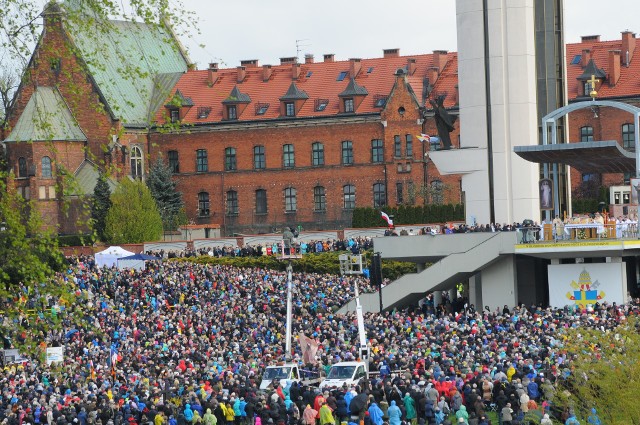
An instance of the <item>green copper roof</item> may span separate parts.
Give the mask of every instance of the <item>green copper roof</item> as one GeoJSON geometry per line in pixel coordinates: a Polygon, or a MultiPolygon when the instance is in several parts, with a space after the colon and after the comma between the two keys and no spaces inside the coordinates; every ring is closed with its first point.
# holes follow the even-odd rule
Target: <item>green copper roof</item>
{"type": "MultiPolygon", "coordinates": [[[[100,175],[100,172],[97,166],[92,162],[86,159],[77,169],[74,174],[76,184],[73,191],[70,195],[82,196],[83,195],[92,195],[100,175]]],[[[114,192],[117,186],[116,182],[110,178],[107,178],[107,183],[112,194],[114,192]]]]}
{"type": "MultiPolygon", "coordinates": [[[[157,85],[171,82],[171,78],[157,78],[158,74],[175,73],[182,73],[187,70],[188,64],[177,42],[170,32],[160,27],[137,22],[121,21],[109,21],[109,25],[99,25],[99,18],[88,17],[86,21],[92,25],[77,25],[72,23],[68,25],[69,34],[87,65],[92,77],[114,115],[129,126],[145,126],[153,120],[155,111],[149,112],[155,95],[168,89],[157,85]]],[[[72,3],[66,2],[65,7],[74,7],[72,3]]]]}
{"type": "Polygon", "coordinates": [[[86,137],[71,114],[70,110],[56,88],[48,87],[37,87],[27,104],[23,112],[5,142],[57,141],[87,141],[86,137]]]}

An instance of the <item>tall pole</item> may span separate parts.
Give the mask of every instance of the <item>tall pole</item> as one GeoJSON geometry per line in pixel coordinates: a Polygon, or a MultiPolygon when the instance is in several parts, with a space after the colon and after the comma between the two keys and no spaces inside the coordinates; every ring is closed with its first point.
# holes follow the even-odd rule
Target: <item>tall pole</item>
{"type": "Polygon", "coordinates": [[[287,268],[288,275],[287,288],[287,310],[286,333],[286,353],[285,357],[288,361],[291,356],[292,322],[292,263],[290,259],[287,268]]]}

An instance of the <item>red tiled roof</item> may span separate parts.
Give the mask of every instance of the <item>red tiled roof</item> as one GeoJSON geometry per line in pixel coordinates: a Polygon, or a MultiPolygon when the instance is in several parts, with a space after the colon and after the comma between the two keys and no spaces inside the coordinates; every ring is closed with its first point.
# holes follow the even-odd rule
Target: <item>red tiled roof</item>
{"type": "MultiPolygon", "coordinates": [[[[288,90],[292,81],[292,64],[271,66],[272,74],[267,82],[263,81],[263,66],[246,68],[244,81],[237,83],[238,72],[236,68],[218,70],[216,83],[210,87],[207,82],[209,70],[188,71],[179,80],[168,99],[178,90],[186,97],[191,99],[194,105],[183,118],[182,122],[191,124],[221,122],[223,115],[223,100],[227,98],[236,85],[241,92],[249,96],[251,101],[238,117],[238,121],[263,120],[280,118],[280,99],[288,90]],[[262,115],[257,115],[255,104],[269,104],[269,109],[262,115]],[[207,118],[198,118],[198,107],[212,108],[207,118]]],[[[295,82],[299,90],[306,92],[309,97],[295,117],[331,116],[338,114],[340,101],[338,94],[345,90],[350,81],[350,61],[304,63],[300,64],[299,78],[295,82]],[[328,99],[330,104],[322,111],[315,111],[315,99],[328,99]],[[348,72],[343,81],[336,81],[341,72],[348,72]]],[[[356,79],[357,84],[366,88],[369,93],[357,109],[356,114],[379,113],[382,108],[374,106],[376,96],[389,96],[395,81],[394,74],[398,68],[406,67],[409,58],[415,59],[416,70],[408,79],[419,101],[422,99],[423,81],[429,68],[434,66],[432,53],[421,55],[386,58],[362,59],[360,63],[361,67],[356,79]]],[[[456,102],[454,93],[457,82],[457,53],[453,52],[447,55],[448,61],[432,92],[432,96],[448,92],[445,107],[453,107],[456,102]]],[[[161,123],[166,115],[163,107],[156,114],[157,121],[161,123]]]]}
{"type": "MultiPolygon", "coordinates": [[[[592,58],[598,68],[602,69],[610,76],[609,61],[609,50],[622,50],[622,40],[604,41],[589,40],[585,42],[570,44],[566,44],[567,76],[567,81],[568,99],[573,100],[582,95],[582,83],[577,79],[584,71],[580,63],[576,64],[570,64],[576,55],[582,55],[583,49],[590,49],[592,58]]],[[[623,97],[633,95],[640,95],[640,41],[637,38],[635,52],[628,67],[621,64],[620,69],[620,78],[614,86],[611,86],[607,80],[602,83],[598,91],[598,98],[610,98],[623,97]]],[[[625,52],[621,52],[621,57],[623,61],[625,52]]]]}

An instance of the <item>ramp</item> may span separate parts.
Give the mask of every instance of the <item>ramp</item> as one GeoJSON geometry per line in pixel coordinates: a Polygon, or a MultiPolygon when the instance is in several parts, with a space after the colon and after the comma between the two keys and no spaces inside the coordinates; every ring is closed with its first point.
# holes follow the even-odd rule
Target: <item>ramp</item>
{"type": "MultiPolygon", "coordinates": [[[[464,246],[464,250],[451,252],[421,272],[406,275],[382,288],[383,307],[385,310],[404,307],[415,303],[428,292],[449,289],[458,283],[468,278],[499,260],[501,254],[514,254],[514,232],[485,233],[483,238],[475,238],[473,246],[464,246]]],[[[360,301],[365,312],[379,312],[379,293],[360,294],[360,301]]],[[[355,301],[352,300],[341,308],[339,312],[355,311],[355,301]]],[[[451,237],[446,234],[432,238],[433,244],[438,244],[437,239],[451,237]]],[[[382,258],[388,258],[384,252],[382,258]]]]}

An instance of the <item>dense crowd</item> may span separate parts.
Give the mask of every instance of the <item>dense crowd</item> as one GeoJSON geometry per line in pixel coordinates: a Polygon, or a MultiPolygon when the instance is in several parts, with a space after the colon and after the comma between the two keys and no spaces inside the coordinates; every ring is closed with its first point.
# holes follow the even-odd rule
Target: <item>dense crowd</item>
{"type": "MultiPolygon", "coordinates": [[[[326,424],[353,420],[353,414],[369,425],[412,423],[446,423],[454,413],[457,421],[471,425],[487,423],[487,411],[496,410],[505,424],[514,423],[530,413],[551,414],[568,421],[571,412],[554,412],[550,404],[557,381],[570,373],[570,358],[560,349],[555,330],[578,326],[613,329],[623,317],[637,312],[637,305],[599,306],[587,313],[569,309],[559,310],[534,306],[497,311],[477,310],[459,300],[446,300],[437,309],[429,299],[412,309],[365,315],[365,328],[372,352],[371,370],[379,372],[369,382],[357,387],[330,388],[326,393],[294,383],[271,387],[265,392],[257,391],[265,366],[285,359],[286,274],[277,271],[175,262],[151,263],[145,272],[95,268],[92,257],[74,258],[63,277],[76,286],[80,301],[68,306],[51,298],[51,310],[61,325],[44,337],[48,346],[64,345],[65,362],[48,367],[29,362],[5,366],[0,377],[0,422],[11,425],[42,424],[119,425],[128,424],[181,425],[203,423],[207,425],[326,424]]],[[[293,335],[304,334],[318,342],[317,363],[302,365],[306,373],[319,373],[334,362],[356,359],[358,334],[355,314],[339,315],[333,312],[353,296],[355,283],[364,291],[372,290],[366,278],[296,273],[294,277],[293,335]]],[[[302,360],[298,344],[294,343],[293,361],[302,360]]]]}

